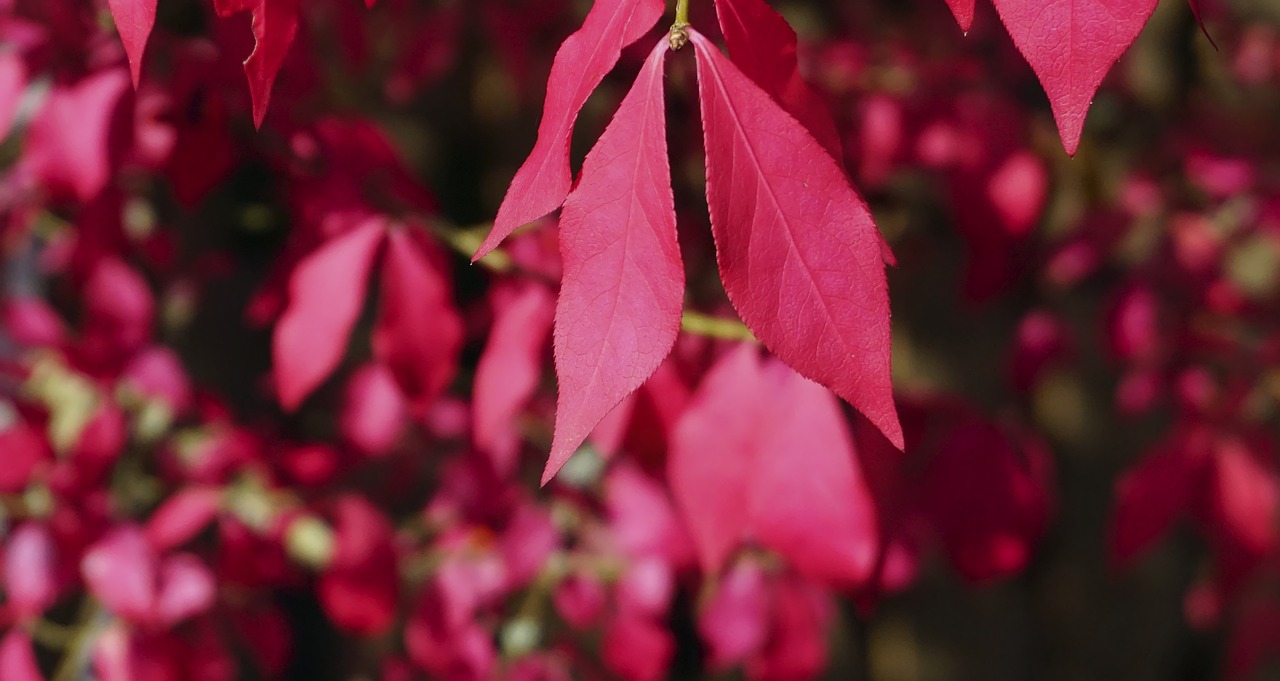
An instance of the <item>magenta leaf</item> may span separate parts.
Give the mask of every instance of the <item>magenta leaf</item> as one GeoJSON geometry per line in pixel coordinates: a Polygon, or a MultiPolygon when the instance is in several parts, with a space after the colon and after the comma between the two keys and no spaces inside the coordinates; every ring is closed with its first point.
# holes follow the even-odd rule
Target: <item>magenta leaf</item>
{"type": "Polygon", "coordinates": [[[505,474],[513,470],[519,444],[519,434],[516,422],[522,408],[536,390],[542,370],[542,360],[554,317],[555,297],[551,290],[542,285],[531,283],[516,289],[500,289],[497,293],[510,293],[503,299],[495,298],[497,307],[488,343],[477,364],[473,392],[473,436],[476,447],[489,455],[498,472],[505,474]]]}
{"type": "Polygon", "coordinates": [[[429,407],[449,384],[454,375],[463,332],[461,319],[452,303],[450,282],[437,263],[429,261],[419,245],[414,243],[406,231],[398,229],[389,232],[387,256],[383,271],[381,312],[373,336],[374,356],[390,369],[411,407],[420,413],[429,407]]]}
{"type": "Polygon", "coordinates": [[[92,199],[106,186],[111,177],[111,139],[112,125],[118,106],[129,86],[129,80],[122,71],[113,69],[98,72],[71,86],[54,85],[26,133],[25,151],[21,162],[37,179],[56,192],[69,194],[82,201],[92,199]]]}
{"type": "Polygon", "coordinates": [[[145,623],[149,621],[156,603],[157,558],[141,530],[133,526],[122,526],[113,530],[91,547],[82,559],[81,570],[89,590],[112,612],[132,622],[145,623]]]}
{"type": "Polygon", "coordinates": [[[569,155],[573,127],[578,113],[589,96],[618,61],[622,49],[639,39],[653,26],[664,10],[663,0],[596,0],[582,27],[563,42],[555,57],[547,85],[543,116],[534,149],[516,174],[498,211],[492,230],[477,252],[474,259],[483,257],[516,229],[553,211],[563,203],[571,188],[572,180],[569,155]]]}
{"type": "Polygon", "coordinates": [[[889,303],[878,232],[866,207],[835,162],[819,143],[700,34],[690,31],[698,55],[698,72],[707,161],[707,196],[721,273],[729,299],[755,335],[785,362],[804,375],[832,389],[869,418],[897,447],[902,448],[902,434],[893,402],[890,363],[889,303]]]}
{"type": "Polygon", "coordinates": [[[1156,542],[1191,506],[1198,493],[1196,481],[1205,473],[1205,433],[1199,432],[1183,433],[1157,447],[1126,472],[1115,484],[1115,507],[1110,521],[1109,536],[1110,556],[1113,563],[1121,567],[1129,565],[1156,542]]]}
{"type": "Polygon", "coordinates": [[[1048,96],[1065,150],[1073,156],[1078,148],[1087,111],[1099,86],[1112,66],[1137,37],[1157,5],[1157,0],[994,0],[995,7],[1015,44],[1036,73],[1048,96]]]}
{"type": "Polygon", "coordinates": [[[773,97],[807,129],[835,159],[840,160],[843,156],[839,133],[826,105],[818,95],[801,77],[798,66],[796,33],[786,21],[763,0],[716,0],[715,5],[730,57],[742,72],[773,97]]]}
{"type": "Polygon", "coordinates": [[[24,619],[38,616],[55,601],[57,594],[57,576],[56,551],[53,538],[45,525],[28,521],[10,533],[3,555],[3,587],[10,607],[15,615],[24,619]]]}
{"type": "Polygon", "coordinates": [[[870,493],[855,463],[852,440],[837,402],[828,391],[798,375],[774,359],[761,361],[755,348],[744,344],[714,364],[674,432],[668,463],[668,474],[673,493],[692,533],[702,566],[709,573],[717,573],[744,542],[754,541],[781,554],[803,575],[845,586],[859,585],[872,575],[878,544],[875,514],[870,493]]]}
{"type": "Polygon", "coordinates": [[[201,560],[192,554],[179,554],[169,558],[161,565],[158,577],[158,591],[155,606],[154,620],[163,625],[172,626],[188,618],[204,612],[213,606],[217,595],[217,587],[213,574],[201,560]]]}
{"type": "Polygon", "coordinates": [[[378,248],[386,233],[382,222],[371,221],[347,234],[331,241],[301,261],[290,277],[290,302],[275,330],[273,345],[277,391],[281,405],[288,410],[294,409],[335,369],[343,354],[348,337],[364,303],[368,275],[378,248]]]}
{"type": "Polygon", "coordinates": [[[966,32],[970,29],[973,21],[976,2],[973,0],[946,0],[951,10],[962,30],[966,32]]]}
{"type": "Polygon", "coordinates": [[[299,0],[261,0],[252,9],[252,28],[255,39],[255,48],[244,64],[253,103],[253,115],[255,126],[260,127],[265,117],[274,82],[297,32],[299,22],[298,18],[299,0]]]}
{"type": "Polygon", "coordinates": [[[107,0],[117,29],[123,43],[128,60],[133,83],[136,89],[139,83],[143,57],[147,41],[155,23],[157,0],[107,0]]]}
{"type": "Polygon", "coordinates": [[[43,681],[30,636],[20,628],[15,627],[8,632],[0,643],[0,677],[8,681],[43,681]]]}
{"type": "Polygon", "coordinates": [[[552,478],[599,422],[655,371],[672,349],[679,330],[685,279],[676,237],[676,222],[666,142],[662,65],[669,48],[664,40],[653,50],[615,116],[584,162],[581,182],[566,201],[559,228],[565,269],[556,314],[554,341],[559,390],[554,441],[542,482],[552,478]]]}

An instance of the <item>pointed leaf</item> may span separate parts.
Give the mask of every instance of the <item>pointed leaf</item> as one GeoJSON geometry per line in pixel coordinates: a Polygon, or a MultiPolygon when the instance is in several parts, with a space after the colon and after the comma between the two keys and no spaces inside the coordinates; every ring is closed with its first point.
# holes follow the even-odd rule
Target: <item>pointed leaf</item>
{"type": "Polygon", "coordinates": [[[664,58],[669,49],[664,40],[654,49],[605,132],[585,160],[580,184],[567,199],[560,223],[564,273],[556,314],[554,341],[559,391],[554,441],[542,482],[550,479],[603,418],[657,369],[673,347],[679,329],[685,278],[676,239],[676,222],[666,142],[663,73],[664,58]]]}
{"type": "Polygon", "coordinates": [[[569,157],[572,132],[577,115],[589,96],[618,61],[622,49],[639,39],[652,27],[664,12],[663,0],[596,0],[582,27],[564,42],[557,53],[549,77],[543,115],[534,149],[516,174],[499,209],[491,232],[472,259],[478,260],[494,248],[514,230],[552,212],[562,204],[570,190],[572,181],[569,157]]]}
{"type": "Polygon", "coordinates": [[[255,39],[255,48],[243,65],[248,81],[253,104],[253,115],[255,127],[260,127],[265,117],[274,82],[297,32],[299,0],[261,0],[252,9],[252,28],[255,39]]]}
{"type": "Polygon", "coordinates": [[[963,32],[967,32],[971,27],[974,16],[975,6],[975,0],[947,0],[947,3],[960,26],[963,32]]]}
{"type": "Polygon", "coordinates": [[[277,392],[281,405],[288,410],[294,409],[335,369],[343,354],[349,334],[364,304],[367,279],[377,248],[386,233],[381,222],[373,221],[326,244],[300,262],[290,278],[290,302],[275,330],[273,348],[277,392]]]}
{"type": "Polygon", "coordinates": [[[800,75],[797,58],[797,35],[786,20],[763,0],[716,0],[715,5],[730,57],[742,72],[773,97],[809,131],[836,160],[843,158],[839,133],[828,107],[800,75]]]}
{"type": "Polygon", "coordinates": [[[1208,31],[1202,17],[1199,5],[1199,0],[1189,0],[1190,8],[1196,21],[1203,33],[1215,50],[1219,49],[1216,42],[1208,31]]]}
{"type": "Polygon", "coordinates": [[[902,434],[893,402],[890,368],[889,302],[878,233],[867,208],[833,160],[796,120],[787,114],[701,35],[690,31],[697,53],[707,164],[707,196],[721,273],[729,298],[749,328],[773,352],[799,372],[827,386],[863,413],[898,447],[902,448],[902,434]]]}
{"type": "Polygon", "coordinates": [[[123,43],[129,64],[134,88],[138,86],[145,47],[155,22],[157,0],[107,0],[117,29],[123,43]]]}
{"type": "Polygon", "coordinates": [[[448,278],[437,264],[428,260],[419,244],[415,244],[405,230],[392,230],[388,238],[388,251],[383,273],[381,311],[373,336],[374,356],[391,370],[410,405],[420,413],[430,407],[453,379],[462,340],[462,322],[452,303],[452,292],[448,278]]]}
{"type": "Polygon", "coordinates": [[[848,586],[858,584],[872,576],[877,550],[876,519],[870,493],[854,461],[853,444],[838,404],[829,392],[798,375],[775,360],[760,361],[756,347],[744,344],[720,360],[709,372],[677,427],[671,443],[668,473],[673,493],[692,533],[705,572],[718,573],[736,549],[752,539],[782,555],[799,571],[815,579],[848,586]]]}
{"type": "Polygon", "coordinates": [[[1110,68],[1133,42],[1156,7],[1157,0],[994,0],[995,7],[1018,49],[1032,66],[1048,96],[1064,147],[1069,155],[1074,155],[1079,144],[1086,114],[1097,90],[1110,68]]]}

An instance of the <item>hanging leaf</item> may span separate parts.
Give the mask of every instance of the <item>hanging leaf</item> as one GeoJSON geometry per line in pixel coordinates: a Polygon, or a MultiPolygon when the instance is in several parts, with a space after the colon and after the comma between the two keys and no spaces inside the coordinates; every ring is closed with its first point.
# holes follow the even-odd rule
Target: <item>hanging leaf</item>
{"type": "Polygon", "coordinates": [[[554,341],[559,393],[554,441],[542,482],[552,477],[603,418],[652,374],[670,352],[679,330],[685,278],[676,239],[676,222],[666,142],[663,66],[668,48],[664,38],[652,52],[604,134],[585,160],[580,184],[568,198],[559,224],[564,272],[557,308],[554,341]]]}
{"type": "Polygon", "coordinates": [[[577,115],[589,96],[618,61],[622,49],[639,39],[653,26],[664,11],[663,0],[597,0],[580,29],[564,41],[555,57],[548,82],[543,114],[535,147],[516,174],[498,211],[492,230],[473,258],[478,261],[517,228],[544,216],[560,207],[570,190],[572,182],[569,157],[572,132],[577,115]]]}
{"type": "Polygon", "coordinates": [[[730,57],[742,72],[773,97],[806,128],[837,161],[843,158],[839,134],[828,107],[800,75],[797,58],[797,35],[785,19],[762,0],[716,0],[715,5],[730,57]]]}
{"type": "Polygon", "coordinates": [[[994,0],[995,7],[1018,49],[1032,66],[1048,96],[1064,147],[1069,155],[1074,155],[1078,148],[1086,115],[1096,92],[1110,68],[1134,41],[1156,7],[1157,0],[994,0]]]}
{"type": "Polygon", "coordinates": [[[155,22],[157,0],[107,0],[115,23],[125,49],[134,87],[138,86],[145,47],[155,22]]]}
{"type": "Polygon", "coordinates": [[[890,368],[889,304],[878,232],[866,206],[836,164],[811,135],[697,32],[689,31],[696,49],[707,162],[707,195],[722,280],[731,301],[749,328],[770,350],[803,375],[826,385],[867,416],[897,447],[902,448],[902,434],[893,402],[890,368]]]}

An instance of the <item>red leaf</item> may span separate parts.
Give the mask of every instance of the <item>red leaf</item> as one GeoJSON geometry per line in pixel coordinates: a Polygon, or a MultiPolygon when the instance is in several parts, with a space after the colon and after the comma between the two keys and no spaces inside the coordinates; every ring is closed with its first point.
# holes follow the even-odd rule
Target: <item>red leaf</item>
{"type": "Polygon", "coordinates": [[[563,203],[570,190],[572,181],[569,156],[572,131],[578,113],[590,95],[616,63],[623,48],[636,41],[650,29],[664,12],[663,0],[596,0],[582,27],[563,42],[555,57],[549,77],[543,115],[534,149],[514,177],[496,217],[493,228],[472,260],[478,260],[494,248],[514,230],[553,211],[563,203]]]}
{"type": "Polygon", "coordinates": [[[1115,506],[1110,524],[1109,542],[1112,561],[1119,566],[1126,566],[1155,543],[1196,499],[1199,479],[1204,469],[1204,432],[1179,434],[1146,456],[1120,478],[1115,487],[1115,506]]]}
{"type": "Polygon", "coordinates": [[[498,472],[505,474],[513,471],[519,440],[516,421],[523,406],[536,390],[542,367],[542,354],[550,333],[555,306],[554,296],[547,287],[537,284],[530,284],[516,290],[502,290],[511,295],[498,303],[489,340],[477,365],[473,390],[474,438],[477,448],[489,454],[498,472]]]}
{"type": "Polygon", "coordinates": [[[1201,15],[1199,4],[1199,0],[1189,0],[1190,8],[1197,23],[1205,36],[1216,51],[1218,47],[1212,36],[1209,33],[1201,15]]]}
{"type": "Polygon", "coordinates": [[[580,184],[566,200],[559,227],[565,268],[557,309],[554,342],[559,391],[554,441],[542,481],[551,479],[593,429],[616,406],[651,375],[670,352],[679,330],[684,286],[666,144],[663,74],[664,57],[669,50],[664,38],[653,51],[607,129],[585,160],[580,184]]]}
{"type": "Polygon", "coordinates": [[[255,49],[243,65],[249,84],[253,105],[254,127],[260,127],[266,114],[273,84],[297,32],[298,26],[298,0],[260,0],[252,9],[252,28],[255,39],[255,49]]]}
{"type": "Polygon", "coordinates": [[[1075,155],[1079,144],[1086,114],[1098,88],[1111,67],[1135,39],[1156,7],[1157,0],[994,0],[995,7],[1015,44],[1030,64],[1044,87],[1050,101],[1064,147],[1069,155],[1075,155]]]}
{"type": "Polygon", "coordinates": [[[839,133],[826,105],[818,95],[800,76],[797,58],[797,35],[786,20],[762,0],[716,0],[717,13],[731,59],[742,72],[773,97],[807,129],[836,160],[843,159],[839,133]]]}
{"type": "Polygon", "coordinates": [[[893,402],[890,369],[889,303],[878,234],[867,208],[833,160],[809,133],[730,63],[700,34],[690,31],[697,55],[707,162],[707,196],[722,278],[731,302],[755,335],[787,364],[836,392],[869,418],[897,447],[902,448],[902,434],[893,402]]]}
{"type": "Polygon", "coordinates": [[[876,521],[869,491],[855,464],[853,444],[839,407],[828,391],[802,378],[773,359],[761,362],[754,347],[743,345],[719,361],[708,374],[675,431],[671,447],[668,472],[672,490],[694,537],[704,570],[715,574],[742,542],[754,540],[784,556],[800,572],[813,578],[848,585],[858,584],[872,575],[877,549],[876,521]]]}
{"type": "Polygon", "coordinates": [[[973,21],[975,8],[975,0],[946,0],[951,10],[962,30],[967,33],[971,26],[973,21]]]}
{"type": "Polygon", "coordinates": [[[378,247],[385,234],[382,222],[372,221],[347,234],[331,241],[301,261],[290,277],[290,302],[276,328],[273,345],[277,391],[281,405],[288,410],[295,409],[334,369],[342,357],[350,331],[360,312],[365,299],[366,280],[378,247]]]}
{"type": "Polygon", "coordinates": [[[426,410],[452,381],[462,340],[462,322],[452,304],[450,282],[403,230],[394,230],[389,233],[387,258],[384,267],[381,311],[373,336],[374,355],[391,370],[411,407],[421,412],[426,410]]]}
{"type": "Polygon", "coordinates": [[[129,64],[134,88],[138,86],[143,57],[147,41],[155,23],[157,0],[107,0],[117,29],[123,43],[129,64]]]}
{"type": "Polygon", "coordinates": [[[0,449],[4,454],[4,465],[0,467],[0,493],[21,493],[32,480],[37,470],[50,456],[49,448],[43,435],[26,424],[19,422],[7,426],[0,430],[0,449]]]}

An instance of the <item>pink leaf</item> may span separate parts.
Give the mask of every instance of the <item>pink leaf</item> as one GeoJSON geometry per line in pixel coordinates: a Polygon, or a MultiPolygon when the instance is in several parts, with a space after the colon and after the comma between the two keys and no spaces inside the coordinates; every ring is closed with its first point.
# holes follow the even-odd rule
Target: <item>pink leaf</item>
{"type": "Polygon", "coordinates": [[[696,48],[707,161],[707,196],[722,278],[731,302],[755,335],[787,364],[836,392],[869,418],[897,447],[902,448],[902,434],[893,402],[890,368],[889,303],[878,233],[867,208],[833,160],[807,131],[730,63],[700,34],[690,31],[696,48]]]}
{"type": "Polygon", "coordinates": [[[843,159],[839,133],[826,105],[818,95],[800,76],[797,58],[797,35],[789,24],[763,0],[716,0],[715,6],[731,59],[741,71],[775,99],[807,129],[836,160],[843,159]]]}
{"type": "Polygon", "coordinates": [[[129,87],[128,78],[120,70],[104,70],[92,75],[72,86],[55,86],[50,92],[40,112],[33,120],[27,133],[22,162],[34,176],[51,189],[68,192],[81,201],[86,201],[96,196],[108,183],[111,171],[110,136],[113,118],[123,95],[129,87]]]}
{"type": "Polygon", "coordinates": [[[684,286],[684,275],[676,238],[676,222],[667,153],[663,88],[663,62],[669,48],[664,40],[654,49],[605,132],[585,160],[581,183],[567,199],[559,227],[565,271],[557,307],[554,339],[559,395],[553,447],[542,480],[547,483],[606,415],[650,376],[671,351],[679,330],[684,286]]]}
{"type": "Polygon", "coordinates": [[[89,590],[112,612],[132,622],[146,623],[151,616],[156,600],[156,557],[141,530],[132,526],[123,526],[112,531],[89,550],[82,559],[81,570],[89,590]]]}
{"type": "Polygon", "coordinates": [[[625,681],[658,681],[664,678],[675,652],[675,643],[671,634],[662,624],[642,615],[620,613],[612,619],[605,628],[601,645],[601,657],[606,667],[625,681]]]}
{"type": "Polygon", "coordinates": [[[768,595],[765,571],[756,561],[745,560],[736,563],[718,584],[714,596],[702,611],[698,620],[698,632],[710,649],[709,666],[715,670],[722,670],[738,664],[763,647],[768,633],[768,595]]]}
{"type": "Polygon", "coordinates": [[[147,538],[152,545],[161,550],[169,549],[186,543],[207,527],[218,515],[222,501],[222,492],[219,488],[202,486],[188,486],[167,499],[153,512],[147,523],[145,530],[147,538]]]}
{"type": "Polygon", "coordinates": [[[388,453],[396,444],[399,439],[407,413],[404,397],[387,367],[372,362],[353,373],[347,385],[342,409],[339,415],[339,430],[344,441],[363,454],[369,456],[378,456],[388,453]]]}
{"type": "Polygon", "coordinates": [[[962,30],[967,33],[971,27],[973,21],[975,8],[975,0],[946,0],[948,5],[960,26],[962,30]]]}
{"type": "Polygon", "coordinates": [[[147,41],[155,23],[157,0],[107,0],[117,29],[123,43],[129,64],[134,88],[138,86],[144,53],[147,41]]]}
{"type": "Polygon", "coordinates": [[[506,290],[510,295],[498,305],[488,343],[478,362],[473,389],[474,438],[477,448],[489,454],[499,472],[505,474],[513,469],[519,443],[519,436],[516,421],[523,406],[536,390],[542,367],[542,354],[549,336],[555,308],[555,297],[547,287],[537,284],[530,284],[516,290],[506,290]]]}
{"type": "Polygon", "coordinates": [[[677,427],[670,447],[669,476],[674,495],[693,534],[704,570],[715,574],[742,543],[753,540],[783,555],[804,575],[844,585],[856,585],[872,575],[877,547],[876,521],[868,488],[855,464],[852,441],[838,404],[826,390],[802,378],[774,360],[759,361],[755,347],[743,345],[719,361],[708,374],[677,427]]]}
{"type": "Polygon", "coordinates": [[[290,302],[275,330],[273,345],[277,390],[281,405],[288,410],[294,409],[335,369],[343,354],[349,334],[364,304],[368,274],[378,247],[386,233],[381,222],[371,221],[347,234],[331,241],[302,260],[289,278],[290,302]]]}
{"type": "Polygon", "coordinates": [[[37,616],[52,605],[57,595],[56,577],[57,573],[56,552],[53,540],[47,527],[41,524],[26,522],[10,534],[4,551],[3,570],[3,587],[8,600],[8,604],[19,618],[27,618],[37,616]]]}
{"type": "Polygon", "coordinates": [[[1156,6],[1158,0],[994,0],[995,6],[1014,43],[1030,64],[1044,87],[1049,99],[1064,147],[1069,155],[1074,155],[1079,145],[1086,114],[1098,88],[1112,66],[1140,33],[1156,6]]]}
{"type": "Polygon", "coordinates": [[[413,243],[405,230],[394,230],[389,233],[387,256],[383,271],[381,312],[373,336],[374,355],[391,370],[411,407],[422,413],[431,406],[452,380],[462,340],[462,322],[452,303],[450,284],[440,265],[427,259],[419,245],[413,243]]]}
{"type": "Polygon", "coordinates": [[[253,115],[255,127],[260,127],[266,114],[273,84],[297,32],[298,26],[298,0],[260,0],[252,9],[252,28],[255,39],[255,48],[243,65],[249,84],[253,105],[253,115]]]}
{"type": "Polygon", "coordinates": [[[569,156],[572,131],[578,113],[589,96],[618,61],[622,49],[642,37],[662,15],[665,3],[661,0],[596,0],[582,27],[565,41],[556,54],[548,81],[543,115],[534,149],[516,174],[498,211],[492,231],[478,250],[474,259],[482,257],[494,248],[514,230],[553,211],[562,204],[570,190],[572,181],[569,156]]]}
{"type": "Polygon", "coordinates": [[[159,588],[155,608],[155,619],[157,623],[171,627],[188,618],[206,611],[214,605],[217,588],[212,572],[200,559],[190,554],[180,554],[170,558],[163,563],[159,573],[159,588]]]}
{"type": "Polygon", "coordinates": [[[8,681],[43,681],[43,677],[39,669],[32,642],[28,634],[18,628],[12,628],[0,643],[0,677],[8,681]]]}

